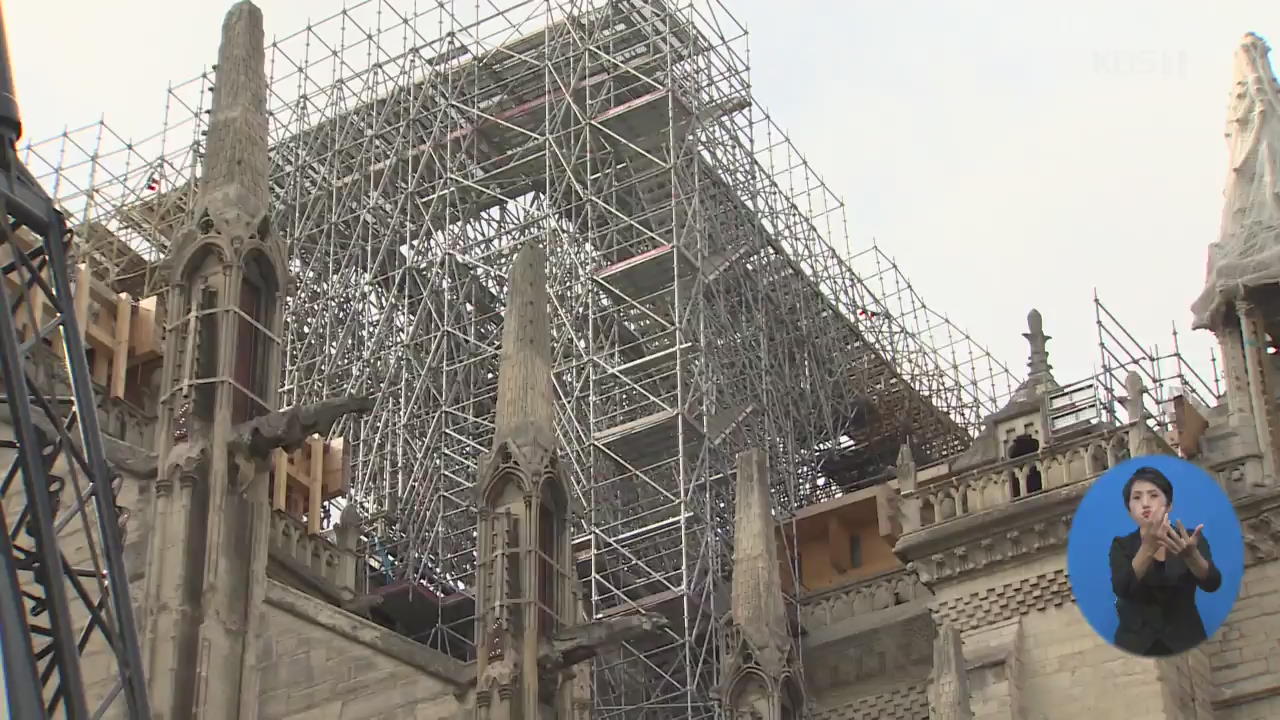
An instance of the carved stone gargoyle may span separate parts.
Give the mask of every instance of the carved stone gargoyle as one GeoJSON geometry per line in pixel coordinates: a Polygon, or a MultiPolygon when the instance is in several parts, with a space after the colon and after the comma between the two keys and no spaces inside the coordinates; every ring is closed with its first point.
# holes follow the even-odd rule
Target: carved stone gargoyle
{"type": "Polygon", "coordinates": [[[632,641],[647,635],[659,632],[670,625],[666,617],[650,614],[642,614],[611,618],[569,627],[559,632],[548,647],[544,647],[539,654],[538,663],[540,674],[544,677],[553,677],[577,664],[591,659],[603,651],[625,642],[632,641]]]}
{"type": "Polygon", "coordinates": [[[363,414],[373,410],[376,401],[370,396],[345,396],[270,412],[249,421],[240,424],[233,428],[231,447],[257,459],[267,459],[272,450],[280,448],[288,452],[296,451],[313,434],[327,434],[338,420],[347,414],[363,414]]]}
{"type": "Polygon", "coordinates": [[[295,451],[313,434],[326,435],[338,420],[347,414],[363,414],[371,411],[376,403],[371,396],[345,396],[270,412],[234,427],[229,445],[232,451],[232,462],[236,465],[238,478],[234,484],[236,492],[243,492],[249,487],[254,476],[269,459],[273,450],[279,448],[289,452],[295,451]]]}

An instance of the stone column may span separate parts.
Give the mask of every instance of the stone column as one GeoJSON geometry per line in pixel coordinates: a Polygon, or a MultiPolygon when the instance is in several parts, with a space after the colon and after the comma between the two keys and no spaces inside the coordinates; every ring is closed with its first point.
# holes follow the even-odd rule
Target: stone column
{"type": "Polygon", "coordinates": [[[1236,429],[1249,428],[1249,432],[1253,435],[1252,404],[1249,393],[1249,383],[1240,324],[1225,323],[1216,333],[1219,345],[1225,383],[1230,425],[1236,429]]]}
{"type": "Polygon", "coordinates": [[[1260,313],[1252,303],[1245,300],[1238,300],[1235,305],[1239,316],[1244,362],[1248,380],[1248,401],[1262,459],[1264,477],[1274,478],[1276,449],[1274,404],[1271,400],[1272,395],[1270,379],[1270,371],[1260,313]]]}
{"type": "Polygon", "coordinates": [[[905,443],[900,447],[896,467],[896,475],[898,483],[899,506],[902,526],[902,535],[920,529],[922,525],[921,510],[921,499],[913,494],[917,488],[917,467],[914,461],[909,444],[905,443]]]}
{"type": "Polygon", "coordinates": [[[760,448],[750,448],[737,456],[733,574],[729,617],[723,631],[727,640],[720,684],[722,696],[732,717],[757,717],[761,720],[781,720],[788,716],[794,659],[783,591],[775,521],[772,511],[767,454],[760,448]]]}
{"type": "Polygon", "coordinates": [[[972,720],[973,716],[970,705],[967,666],[959,630],[947,624],[937,627],[938,633],[935,641],[933,667],[929,689],[930,720],[972,720]]]}

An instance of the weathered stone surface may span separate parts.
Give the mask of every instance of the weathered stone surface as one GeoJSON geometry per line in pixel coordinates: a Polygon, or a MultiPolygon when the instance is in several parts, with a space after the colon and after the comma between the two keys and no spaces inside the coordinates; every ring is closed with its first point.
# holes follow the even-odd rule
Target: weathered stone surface
{"type": "Polygon", "coordinates": [[[927,688],[924,683],[911,683],[883,690],[830,706],[821,705],[809,716],[816,720],[926,720],[929,716],[929,710],[927,688]]]}
{"type": "MultiPolygon", "coordinates": [[[[101,439],[107,463],[113,471],[126,473],[135,477],[155,477],[158,466],[157,457],[155,453],[118,440],[104,434],[101,439]]],[[[32,419],[37,435],[42,446],[47,446],[59,435],[43,413],[34,413],[32,419]]],[[[84,450],[82,436],[74,431],[68,435],[75,450],[83,455],[84,450]]]]}
{"type": "Polygon", "coordinates": [[[231,7],[224,19],[210,115],[207,144],[210,149],[205,158],[196,215],[197,219],[207,214],[214,223],[214,229],[226,237],[246,237],[252,234],[262,235],[260,226],[267,214],[269,161],[268,143],[267,86],[265,71],[265,42],[261,10],[248,0],[242,0],[231,7]]]}
{"type": "Polygon", "coordinates": [[[555,448],[559,446],[555,433],[554,411],[555,407],[551,366],[550,332],[545,251],[534,243],[526,243],[516,255],[509,273],[509,295],[503,322],[493,447],[509,441],[521,446],[555,448]]]}
{"type": "Polygon", "coordinates": [[[1245,296],[1247,289],[1280,283],[1280,91],[1269,58],[1269,48],[1259,36],[1249,32],[1243,39],[1236,53],[1233,83],[1226,126],[1230,165],[1224,194],[1225,202],[1219,239],[1210,245],[1205,288],[1192,306],[1193,327],[1218,330],[1226,320],[1223,315],[1229,305],[1245,296]]]}
{"type": "Polygon", "coordinates": [[[548,676],[590,659],[602,652],[611,649],[624,642],[630,642],[663,630],[669,626],[669,621],[661,616],[649,614],[616,617],[568,627],[556,635],[550,647],[541,652],[538,661],[541,672],[548,676]]]}
{"type": "Polygon", "coordinates": [[[970,692],[968,680],[968,669],[964,654],[959,631],[952,626],[945,624],[937,628],[938,633],[934,646],[933,667],[929,692],[930,720],[970,720],[973,716],[970,706],[970,692]]]}
{"type": "MultiPolygon", "coordinates": [[[[735,524],[731,608],[733,622],[740,627],[747,640],[759,651],[770,649],[783,655],[791,643],[787,623],[777,545],[772,529],[775,525],[772,510],[766,453],[757,447],[741,452],[737,457],[735,524]]],[[[777,673],[780,668],[769,668],[777,673]]]]}
{"type": "Polygon", "coordinates": [[[1246,538],[1246,556],[1249,562],[1235,606],[1221,628],[1204,646],[1209,666],[1211,684],[1216,688],[1214,703],[1217,718],[1231,720],[1280,717],[1280,604],[1275,600],[1280,592],[1280,559],[1276,552],[1276,527],[1280,525],[1280,494],[1255,502],[1243,521],[1246,538]]]}
{"type": "Polygon", "coordinates": [[[468,666],[379,626],[342,611],[281,584],[268,581],[266,600],[268,607],[255,663],[261,676],[260,720],[337,717],[343,720],[373,720],[392,717],[413,717],[421,710],[441,713],[424,717],[447,718],[458,710],[457,690],[472,681],[468,666]]]}
{"type": "Polygon", "coordinates": [[[335,423],[345,415],[371,412],[376,401],[370,396],[345,396],[268,413],[235,427],[230,445],[233,449],[239,449],[252,457],[263,460],[267,459],[271,451],[278,448],[291,452],[300,448],[307,438],[314,434],[326,435],[335,423]]]}

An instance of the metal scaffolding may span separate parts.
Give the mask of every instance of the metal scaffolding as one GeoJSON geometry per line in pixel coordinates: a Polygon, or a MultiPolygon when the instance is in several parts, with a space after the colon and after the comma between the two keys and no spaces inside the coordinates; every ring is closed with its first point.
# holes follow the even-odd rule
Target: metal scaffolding
{"type": "MultiPolygon", "coordinates": [[[[919,299],[895,264],[875,246],[850,254],[843,208],[750,93],[745,30],[715,1],[531,0],[486,15],[473,3],[436,2],[426,6],[367,0],[268,46],[275,229],[289,241],[296,290],[287,307],[286,402],[314,401],[348,390],[377,393],[376,411],[337,429],[355,448],[352,500],[365,512],[371,580],[385,592],[384,621],[458,658],[473,657],[471,587],[475,564],[475,509],[471,491],[477,457],[490,446],[507,266],[520,245],[533,239],[548,248],[559,425],[579,507],[575,551],[583,581],[584,615],[597,617],[643,609],[668,615],[673,633],[662,642],[628,647],[595,661],[592,717],[710,717],[717,662],[716,620],[726,608],[732,545],[732,471],[735,453],[751,444],[768,449],[779,515],[886,477],[901,443],[910,439],[920,462],[958,452],[1009,393],[1015,378],[972,339],[919,299]]],[[[212,71],[170,90],[164,131],[143,142],[123,143],[99,123],[29,147],[26,158],[76,221],[83,252],[103,279],[140,297],[159,290],[163,275],[155,267],[191,205],[212,71]]]]}
{"type": "Polygon", "coordinates": [[[69,269],[67,225],[50,198],[16,156],[15,145],[22,128],[12,80],[4,22],[0,15],[0,301],[6,309],[0,315],[0,402],[9,423],[0,440],[0,463],[6,466],[0,485],[0,656],[6,709],[13,718],[86,720],[112,709],[140,718],[150,715],[123,551],[123,519],[116,504],[117,480],[109,474],[76,298],[69,269]]]}
{"type": "Polygon", "coordinates": [[[1215,353],[1211,349],[1206,369],[1204,362],[1190,360],[1182,351],[1176,323],[1171,322],[1170,342],[1163,351],[1155,344],[1146,346],[1131,333],[1102,301],[1095,290],[1093,301],[1099,352],[1099,365],[1095,376],[1102,419],[1118,424],[1131,420],[1123,410],[1126,392],[1125,381],[1129,372],[1136,372],[1143,382],[1143,407],[1147,422],[1164,438],[1175,430],[1172,402],[1176,398],[1184,398],[1205,410],[1218,406],[1223,400],[1224,388],[1215,353]]]}

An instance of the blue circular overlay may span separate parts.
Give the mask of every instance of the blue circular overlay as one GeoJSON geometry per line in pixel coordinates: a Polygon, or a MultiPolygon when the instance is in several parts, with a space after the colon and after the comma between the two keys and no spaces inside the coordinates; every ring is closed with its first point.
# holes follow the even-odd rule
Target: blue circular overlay
{"type": "Polygon", "coordinates": [[[1139,467],[1152,467],[1164,473],[1173,486],[1173,501],[1169,520],[1176,525],[1179,519],[1189,531],[1203,523],[1202,535],[1208,542],[1213,561],[1221,573],[1223,583],[1213,594],[1197,589],[1196,603],[1207,637],[1212,637],[1226,619],[1236,600],[1243,573],[1244,551],[1240,523],[1230,500],[1209,474],[1194,464],[1173,456],[1153,455],[1130,459],[1116,465],[1097,479],[1083,498],[1073,518],[1068,538],[1067,559],[1068,576],[1079,608],[1093,629],[1110,643],[1114,642],[1118,620],[1109,564],[1109,552],[1113,539],[1134,532],[1138,527],[1129,515],[1123,496],[1124,485],[1139,467]]]}

